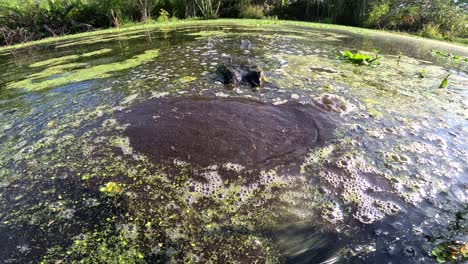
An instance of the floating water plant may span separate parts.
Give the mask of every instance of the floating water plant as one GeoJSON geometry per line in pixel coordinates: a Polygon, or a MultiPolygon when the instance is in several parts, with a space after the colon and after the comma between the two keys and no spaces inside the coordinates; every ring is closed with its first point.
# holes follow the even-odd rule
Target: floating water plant
{"type": "Polygon", "coordinates": [[[443,89],[447,87],[448,83],[448,79],[450,76],[450,74],[449,74],[443,79],[442,83],[441,83],[439,88],[443,89]]]}
{"type": "Polygon", "coordinates": [[[458,55],[442,51],[438,50],[431,50],[431,55],[435,57],[444,57],[454,61],[461,61],[468,62],[468,57],[463,57],[460,55],[458,55]]]}
{"type": "Polygon", "coordinates": [[[397,66],[399,66],[402,58],[403,54],[402,52],[399,52],[399,54],[397,62],[397,66]]]}
{"type": "MultiPolygon", "coordinates": [[[[7,89],[22,89],[26,91],[34,91],[57,87],[63,85],[85,81],[93,79],[101,79],[111,77],[114,72],[116,72],[130,69],[146,62],[150,61],[159,56],[159,49],[149,50],[144,52],[126,60],[104,64],[97,65],[90,67],[85,67],[87,64],[77,63],[72,63],[50,67],[40,72],[32,74],[26,79],[20,81],[7,84],[7,89]]],[[[55,61],[51,62],[48,60],[47,65],[56,63],[55,61]]]]}
{"type": "Polygon", "coordinates": [[[114,196],[119,194],[123,192],[123,189],[121,184],[114,182],[107,182],[105,185],[100,188],[100,191],[105,194],[110,196],[114,196]]]}
{"type": "Polygon", "coordinates": [[[466,261],[468,260],[468,244],[461,242],[455,241],[453,242],[447,242],[440,244],[434,248],[431,252],[432,256],[436,257],[438,262],[440,263],[444,263],[447,261],[455,261],[459,260],[466,261]]]}
{"type": "Polygon", "coordinates": [[[374,50],[375,54],[374,56],[358,53],[354,53],[348,50],[341,52],[341,56],[339,56],[339,58],[351,63],[358,65],[364,65],[368,66],[375,65],[380,65],[379,61],[380,57],[377,50],[374,50]]]}
{"type": "Polygon", "coordinates": [[[192,82],[196,80],[197,80],[197,78],[192,76],[184,76],[186,77],[182,77],[176,80],[176,82],[181,83],[187,83],[192,82]]]}
{"type": "Polygon", "coordinates": [[[419,78],[423,79],[424,78],[426,77],[427,71],[426,69],[422,69],[420,73],[419,74],[419,78]]]}
{"type": "Polygon", "coordinates": [[[112,52],[112,49],[106,49],[103,49],[86,53],[85,53],[81,55],[71,55],[59,57],[37,62],[29,65],[32,68],[50,66],[48,67],[57,65],[64,64],[70,61],[75,60],[82,58],[87,58],[112,52]]]}

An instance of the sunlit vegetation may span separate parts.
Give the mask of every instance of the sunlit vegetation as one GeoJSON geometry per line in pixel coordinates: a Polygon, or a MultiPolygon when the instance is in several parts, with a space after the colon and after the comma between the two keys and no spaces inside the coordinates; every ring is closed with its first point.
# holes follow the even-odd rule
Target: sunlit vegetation
{"type": "Polygon", "coordinates": [[[107,64],[101,64],[90,67],[85,63],[71,62],[77,59],[84,56],[96,55],[103,52],[103,50],[87,53],[80,56],[74,55],[48,60],[33,64],[29,67],[50,66],[42,71],[36,73],[21,81],[13,83],[6,87],[10,89],[21,89],[26,91],[41,90],[55,87],[72,83],[80,82],[93,79],[99,79],[111,77],[112,73],[132,68],[157,57],[159,54],[159,50],[149,50],[132,58],[123,61],[119,61],[107,64]]]}
{"type": "Polygon", "coordinates": [[[468,261],[468,244],[466,244],[462,242],[447,242],[439,245],[432,250],[432,255],[437,258],[437,262],[440,263],[444,263],[450,261],[455,261],[459,260],[468,261]]]}
{"type": "Polygon", "coordinates": [[[431,53],[434,57],[444,57],[454,61],[461,61],[468,62],[468,57],[464,57],[460,55],[450,53],[438,50],[432,50],[431,53]]]}
{"type": "Polygon", "coordinates": [[[354,53],[350,51],[347,51],[349,50],[341,52],[340,58],[348,62],[358,65],[366,65],[364,66],[378,65],[380,64],[378,60],[380,59],[380,55],[379,57],[377,50],[374,56],[358,53],[354,53]]]}
{"type": "Polygon", "coordinates": [[[0,0],[0,45],[9,45],[44,38],[94,30],[111,26],[116,28],[137,22],[168,22],[176,19],[199,18],[211,19],[216,18],[252,18],[257,19],[268,18],[311,21],[411,32],[429,38],[453,40],[466,43],[468,32],[466,25],[468,20],[466,1],[448,0],[436,0],[432,1],[422,0],[360,0],[356,1],[334,0],[165,0],[28,0],[21,1],[13,0],[0,0]]]}
{"type": "Polygon", "coordinates": [[[123,188],[122,188],[121,184],[114,182],[107,182],[105,185],[100,188],[100,191],[105,194],[108,195],[112,196],[117,195],[123,192],[123,188]]]}
{"type": "Polygon", "coordinates": [[[419,78],[423,79],[424,78],[425,78],[427,74],[427,70],[426,69],[422,69],[419,75],[419,78]]]}
{"type": "Polygon", "coordinates": [[[448,83],[448,80],[450,76],[450,74],[446,76],[442,81],[439,88],[443,89],[447,87],[448,83]]]}

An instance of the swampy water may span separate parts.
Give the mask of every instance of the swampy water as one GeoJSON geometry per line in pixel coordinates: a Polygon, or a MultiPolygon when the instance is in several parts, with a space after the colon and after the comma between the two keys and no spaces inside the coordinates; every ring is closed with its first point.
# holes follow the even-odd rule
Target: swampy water
{"type": "Polygon", "coordinates": [[[467,241],[468,129],[468,62],[431,52],[435,49],[467,58],[468,49],[420,39],[380,34],[355,33],[341,29],[318,29],[280,25],[248,26],[219,25],[127,30],[60,41],[0,53],[0,263],[398,263],[438,263],[430,252],[440,244],[467,241]],[[263,87],[253,88],[247,85],[225,86],[215,71],[221,64],[256,65],[263,69],[265,80],[263,87]],[[379,64],[369,66],[353,64],[338,58],[341,51],[349,50],[372,55],[375,48],[379,50],[379,64]],[[440,88],[442,81],[449,74],[447,87],[440,88]]]}

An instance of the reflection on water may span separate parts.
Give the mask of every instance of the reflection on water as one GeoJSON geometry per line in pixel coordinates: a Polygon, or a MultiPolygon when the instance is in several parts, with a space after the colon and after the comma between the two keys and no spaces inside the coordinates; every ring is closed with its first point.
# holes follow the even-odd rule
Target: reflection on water
{"type": "MultiPolygon", "coordinates": [[[[437,263],[429,252],[438,244],[453,240],[466,241],[467,167],[468,63],[432,56],[434,42],[382,35],[371,36],[334,30],[315,30],[289,26],[241,27],[219,26],[215,27],[186,27],[154,31],[136,30],[75,39],[0,54],[0,117],[0,263],[40,262],[65,263],[81,260],[87,263],[229,262],[252,263],[437,263]],[[227,63],[238,65],[258,65],[263,69],[267,84],[257,91],[242,86],[228,87],[217,81],[216,68],[227,63]],[[369,53],[378,48],[382,56],[381,65],[374,67],[356,66],[336,59],[341,50],[354,50],[369,53]],[[447,89],[439,89],[440,83],[450,73],[447,89]]],[[[467,56],[466,49],[446,45],[445,51],[467,56]]]]}

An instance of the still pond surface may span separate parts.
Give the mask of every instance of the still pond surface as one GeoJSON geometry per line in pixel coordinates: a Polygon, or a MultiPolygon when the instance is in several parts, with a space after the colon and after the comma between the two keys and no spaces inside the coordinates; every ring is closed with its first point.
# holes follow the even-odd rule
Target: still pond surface
{"type": "Polygon", "coordinates": [[[331,29],[322,30],[289,26],[198,26],[148,30],[129,30],[68,40],[0,53],[0,245],[0,263],[385,263],[438,263],[431,252],[435,248],[440,261],[450,257],[448,246],[456,248],[454,255],[462,262],[461,247],[467,241],[468,193],[468,75],[467,48],[451,46],[437,47],[437,42],[383,35],[371,36],[331,29]],[[248,85],[224,85],[216,71],[220,65],[262,67],[265,81],[263,87],[253,88],[248,85]],[[353,64],[339,58],[341,51],[349,50],[374,56],[374,49],[378,50],[379,62],[370,66],[353,64]],[[432,50],[439,49],[462,57],[445,56],[432,50]],[[449,74],[447,88],[439,88],[449,74]]]}

